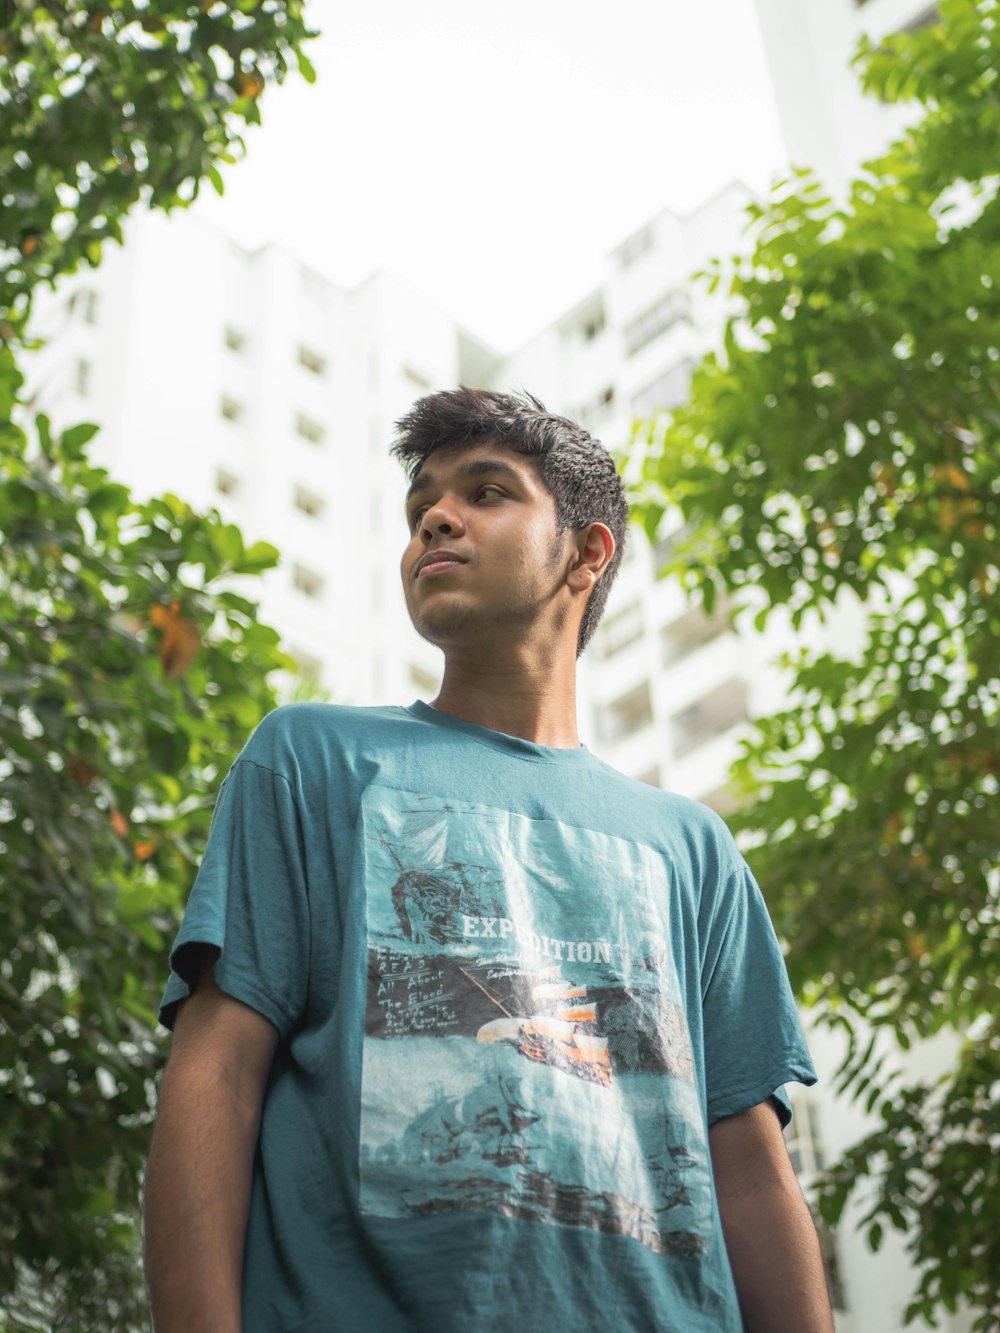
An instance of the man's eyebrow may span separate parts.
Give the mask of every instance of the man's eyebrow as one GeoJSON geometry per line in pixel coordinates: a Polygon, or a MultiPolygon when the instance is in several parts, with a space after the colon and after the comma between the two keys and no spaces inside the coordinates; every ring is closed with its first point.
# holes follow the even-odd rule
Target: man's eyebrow
{"type": "MultiPolygon", "coordinates": [[[[498,458],[475,458],[466,460],[458,465],[453,474],[456,479],[465,480],[488,474],[499,475],[517,483],[522,483],[523,479],[516,469],[508,463],[498,458]]],[[[415,496],[436,488],[438,484],[433,474],[422,470],[410,485],[406,497],[407,507],[415,496]]]]}

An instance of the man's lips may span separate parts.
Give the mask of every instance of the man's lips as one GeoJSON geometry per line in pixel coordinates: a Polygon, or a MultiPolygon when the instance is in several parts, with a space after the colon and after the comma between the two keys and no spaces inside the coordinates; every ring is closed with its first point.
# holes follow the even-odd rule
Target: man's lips
{"type": "Polygon", "coordinates": [[[466,562],[465,558],[449,550],[436,549],[424,553],[415,567],[415,578],[427,573],[442,572],[447,569],[466,562]]]}

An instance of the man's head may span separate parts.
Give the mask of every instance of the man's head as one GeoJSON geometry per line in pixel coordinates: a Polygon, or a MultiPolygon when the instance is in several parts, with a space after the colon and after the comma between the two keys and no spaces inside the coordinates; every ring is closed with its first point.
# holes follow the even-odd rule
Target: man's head
{"type": "Polygon", "coordinates": [[[422,480],[433,473],[432,455],[442,455],[437,465],[463,451],[497,455],[514,454],[530,462],[530,475],[551,498],[554,509],[551,553],[558,559],[566,533],[580,533],[594,523],[606,526],[614,540],[614,554],[591,587],[579,629],[577,651],[581,653],[600,620],[624,550],[628,508],[624,490],[609,452],[576,423],[548,412],[542,403],[529,395],[520,397],[487,390],[462,388],[424,396],[397,424],[397,439],[391,453],[402,463],[410,479],[414,504],[410,515],[417,513],[422,480]]]}

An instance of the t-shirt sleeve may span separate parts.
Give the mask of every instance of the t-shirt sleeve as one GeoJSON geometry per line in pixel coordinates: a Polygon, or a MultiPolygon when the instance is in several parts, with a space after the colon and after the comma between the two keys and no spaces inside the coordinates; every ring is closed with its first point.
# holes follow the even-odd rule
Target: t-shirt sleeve
{"type": "Polygon", "coordinates": [[[172,1029],[178,1001],[190,994],[205,947],[218,952],[213,972],[219,988],[261,1013],[286,1038],[303,1010],[307,984],[309,948],[309,907],[300,822],[292,788],[286,777],[243,757],[234,764],[222,786],[212,820],[207,845],[170,958],[171,974],[160,1004],[160,1022],[172,1029]]]}
{"type": "Polygon", "coordinates": [[[702,985],[708,1124],[772,1098],[783,1125],[792,1117],[783,1085],[789,1082],[816,1083],[816,1077],[794,1001],[781,951],[759,887],[742,860],[726,881],[710,925],[703,954],[702,985]]]}

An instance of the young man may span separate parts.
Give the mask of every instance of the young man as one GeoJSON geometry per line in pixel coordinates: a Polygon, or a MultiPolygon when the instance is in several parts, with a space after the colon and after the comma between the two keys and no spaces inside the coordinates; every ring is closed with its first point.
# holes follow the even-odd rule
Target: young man
{"type": "Polygon", "coordinates": [[[384,709],[295,704],[275,711],[257,730],[223,784],[206,853],[174,951],[161,1016],[175,1030],[146,1181],[146,1262],[157,1333],[372,1333],[566,1330],[827,1333],[832,1327],[816,1237],[782,1142],[785,1081],[815,1081],[776,941],[757,887],[722,823],[706,808],[623,777],[581,746],[576,728],[575,661],[597,624],[625,544],[626,502],[609,454],[582,430],[532,401],[465,389],[422,398],[402,422],[395,451],[411,476],[401,577],[414,626],[445,652],[445,677],[436,703],[384,709]]]}

